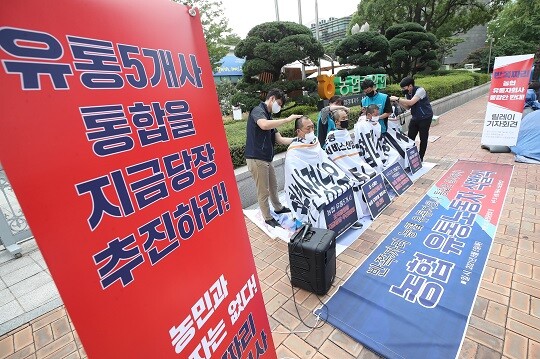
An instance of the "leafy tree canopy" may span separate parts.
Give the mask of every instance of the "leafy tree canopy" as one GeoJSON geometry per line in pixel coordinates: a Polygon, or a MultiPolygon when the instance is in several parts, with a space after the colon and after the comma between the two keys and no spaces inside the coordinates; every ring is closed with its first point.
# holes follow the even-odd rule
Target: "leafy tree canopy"
{"type": "Polygon", "coordinates": [[[482,25],[491,20],[508,0],[492,0],[488,2],[484,0],[363,0],[359,3],[357,12],[353,16],[349,29],[356,23],[360,25],[367,21],[370,25],[371,30],[378,30],[384,33],[387,28],[395,24],[410,22],[415,22],[423,26],[427,31],[435,34],[438,38],[446,37],[465,32],[477,25],[482,25]]]}
{"type": "Polygon", "coordinates": [[[468,63],[472,63],[481,68],[484,73],[487,69],[489,58],[490,72],[492,71],[495,57],[516,55],[517,54],[523,54],[534,53],[537,47],[536,44],[528,43],[512,37],[506,37],[494,42],[491,53],[491,57],[489,57],[489,46],[486,46],[471,53],[464,61],[462,65],[468,63]]]}
{"type": "Polygon", "coordinates": [[[521,42],[522,47],[520,51],[513,54],[535,53],[535,72],[532,77],[537,80],[540,76],[540,1],[522,0],[516,0],[508,3],[493,21],[488,24],[488,32],[491,37],[495,39],[494,45],[497,50],[501,46],[499,44],[500,40],[504,46],[508,39],[515,39],[516,42],[521,42]]]}
{"type": "Polygon", "coordinates": [[[224,45],[231,46],[236,46],[241,40],[241,38],[236,34],[232,33],[225,36],[225,38],[220,42],[224,45]]]}
{"type": "Polygon", "coordinates": [[[385,68],[388,62],[387,60],[390,53],[390,46],[388,40],[382,35],[373,31],[368,31],[355,34],[347,37],[342,41],[338,45],[335,52],[338,57],[340,62],[359,66],[355,69],[351,70],[343,70],[338,73],[339,76],[356,75],[365,75],[377,73],[386,73],[385,68]]]}
{"type": "Polygon", "coordinates": [[[221,0],[172,0],[174,1],[182,3],[191,7],[197,7],[200,11],[203,30],[210,61],[214,69],[220,65],[220,60],[229,52],[229,47],[222,42],[223,38],[232,31],[228,25],[228,19],[224,16],[223,9],[223,5],[221,0]]]}
{"type": "Polygon", "coordinates": [[[256,26],[249,31],[246,38],[239,43],[235,50],[236,57],[245,57],[246,61],[243,68],[245,76],[247,80],[264,72],[272,73],[274,80],[278,78],[282,67],[297,60],[307,65],[314,63],[318,63],[318,58],[324,54],[324,49],[321,43],[314,39],[311,32],[306,26],[291,22],[268,22],[256,26]]]}
{"type": "Polygon", "coordinates": [[[337,39],[330,42],[324,44],[324,53],[329,56],[334,60],[337,60],[336,49],[339,44],[342,40],[341,39],[337,39]]]}
{"type": "Polygon", "coordinates": [[[244,77],[237,87],[240,91],[233,99],[245,104],[254,103],[260,99],[260,94],[265,92],[272,88],[279,88],[288,93],[298,90],[315,91],[317,84],[314,80],[302,80],[286,81],[281,71],[284,66],[295,61],[299,61],[307,65],[318,64],[318,59],[324,55],[324,49],[322,44],[314,38],[311,32],[306,26],[291,22],[268,22],[256,26],[249,31],[245,39],[238,44],[235,50],[236,57],[245,57],[246,61],[243,66],[244,77]],[[270,81],[262,81],[262,74],[270,75],[270,81]]]}
{"type": "Polygon", "coordinates": [[[404,23],[391,26],[387,30],[385,35],[389,42],[391,54],[391,61],[388,72],[394,81],[398,81],[403,77],[427,70],[434,70],[438,69],[440,65],[437,59],[437,39],[434,34],[428,32],[420,25],[416,23],[404,23]]]}

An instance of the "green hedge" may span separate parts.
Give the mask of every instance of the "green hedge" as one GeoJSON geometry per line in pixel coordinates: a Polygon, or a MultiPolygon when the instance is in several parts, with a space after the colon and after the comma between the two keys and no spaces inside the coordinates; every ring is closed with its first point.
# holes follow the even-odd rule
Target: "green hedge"
{"type": "Polygon", "coordinates": [[[307,115],[316,111],[318,111],[317,110],[316,106],[302,105],[298,105],[286,110],[285,110],[280,113],[280,118],[288,117],[289,116],[293,114],[296,114],[307,115]]]}
{"type": "MultiPolygon", "coordinates": [[[[425,88],[431,102],[450,95],[485,83],[490,81],[490,76],[486,74],[481,74],[462,71],[453,71],[450,75],[442,76],[419,77],[415,82],[416,85],[425,88]]],[[[403,96],[399,84],[393,84],[386,87],[385,92],[391,95],[399,96],[403,96]]]]}
{"type": "MultiPolygon", "coordinates": [[[[425,88],[431,101],[433,101],[464,90],[490,81],[490,75],[461,71],[452,71],[449,75],[430,76],[422,77],[417,79],[416,84],[417,85],[425,88]]],[[[246,121],[232,121],[224,124],[230,152],[233,164],[235,168],[245,165],[244,151],[246,134],[246,121]]],[[[299,105],[281,113],[279,118],[287,117],[291,114],[302,114],[307,116],[316,124],[318,115],[318,111],[311,106],[299,105]]],[[[349,116],[349,129],[352,129],[360,116],[361,108],[359,105],[350,109],[349,116]]],[[[283,137],[294,137],[294,121],[278,128],[283,137]]],[[[402,96],[401,89],[398,84],[392,84],[387,87],[385,92],[391,95],[402,96]]],[[[280,145],[275,147],[275,153],[285,152],[288,147],[280,145]]]]}

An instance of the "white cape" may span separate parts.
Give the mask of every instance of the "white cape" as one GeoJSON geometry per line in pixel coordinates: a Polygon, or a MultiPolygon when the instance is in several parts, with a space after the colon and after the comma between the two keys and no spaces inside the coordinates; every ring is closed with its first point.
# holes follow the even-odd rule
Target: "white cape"
{"type": "Polygon", "coordinates": [[[363,157],[361,157],[357,146],[352,139],[348,130],[335,130],[327,134],[325,149],[329,157],[354,183],[353,188],[355,196],[355,201],[357,212],[360,217],[369,215],[369,211],[366,203],[362,195],[361,188],[369,179],[377,174],[375,170],[370,165],[366,163],[363,157]]]}
{"type": "Polygon", "coordinates": [[[376,175],[376,172],[360,155],[357,144],[355,144],[348,130],[335,130],[328,133],[325,146],[326,152],[331,160],[339,167],[350,177],[357,180],[361,186],[362,184],[370,178],[376,175]]]}
{"type": "Polygon", "coordinates": [[[354,184],[340,168],[329,159],[327,154],[321,147],[317,138],[311,143],[306,143],[297,138],[288,148],[284,164],[285,174],[285,191],[287,195],[287,203],[295,219],[302,222],[309,222],[317,228],[327,228],[323,211],[325,205],[329,204],[348,190],[352,188],[354,184]]]}
{"type": "Polygon", "coordinates": [[[400,157],[399,162],[403,168],[409,168],[408,159],[406,155],[406,150],[415,146],[416,146],[415,142],[412,140],[405,134],[401,130],[401,126],[399,118],[389,118],[388,122],[388,126],[386,135],[386,139],[391,146],[399,153],[400,157]]]}
{"type": "Polygon", "coordinates": [[[374,169],[379,173],[399,160],[400,156],[396,149],[391,146],[384,135],[381,132],[381,127],[379,123],[372,124],[362,116],[354,126],[355,142],[358,146],[360,156],[374,169]]]}

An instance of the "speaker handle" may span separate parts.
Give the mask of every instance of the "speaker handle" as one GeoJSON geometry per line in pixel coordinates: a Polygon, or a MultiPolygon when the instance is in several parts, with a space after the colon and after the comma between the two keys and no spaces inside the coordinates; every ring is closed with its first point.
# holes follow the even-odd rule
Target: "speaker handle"
{"type": "Polygon", "coordinates": [[[301,238],[301,240],[305,240],[305,238],[311,227],[311,223],[308,223],[304,225],[303,232],[301,238]]]}

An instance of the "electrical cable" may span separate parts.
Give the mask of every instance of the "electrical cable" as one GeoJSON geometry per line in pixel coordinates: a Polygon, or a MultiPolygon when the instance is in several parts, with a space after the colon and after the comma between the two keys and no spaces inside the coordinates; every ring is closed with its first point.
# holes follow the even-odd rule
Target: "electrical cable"
{"type": "MultiPolygon", "coordinates": [[[[274,333],[282,334],[305,333],[309,333],[316,329],[319,329],[323,327],[328,318],[329,313],[328,308],[325,303],[323,303],[317,294],[317,298],[321,305],[321,312],[325,308],[326,316],[323,320],[319,326],[319,321],[322,319],[320,315],[317,315],[317,319],[313,327],[309,325],[302,319],[300,314],[295,296],[295,292],[292,283],[290,272],[290,262],[286,267],[285,271],[290,283],[292,294],[293,300],[298,317],[302,324],[310,329],[308,330],[296,331],[292,330],[287,332],[279,331],[271,331],[274,333]]],[[[294,253],[302,240],[306,240],[305,237],[309,230],[312,224],[305,224],[302,233],[301,240],[294,242],[294,245],[290,251],[294,253]]],[[[316,294],[315,289],[310,282],[309,284],[313,293],[316,294]]],[[[300,247],[300,254],[304,255],[302,245],[300,247]]],[[[301,258],[305,258],[304,256],[301,258]]]]}

